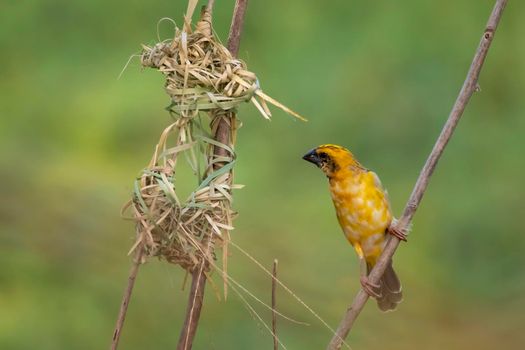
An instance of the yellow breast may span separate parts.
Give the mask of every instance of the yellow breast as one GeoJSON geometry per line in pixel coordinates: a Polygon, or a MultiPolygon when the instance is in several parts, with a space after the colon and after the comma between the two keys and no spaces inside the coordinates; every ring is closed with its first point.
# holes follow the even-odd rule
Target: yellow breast
{"type": "Polygon", "coordinates": [[[339,222],[347,238],[354,247],[366,257],[374,258],[380,254],[382,250],[384,240],[385,232],[392,220],[392,216],[388,199],[378,179],[376,174],[370,171],[360,171],[356,172],[350,172],[345,176],[330,180],[330,189],[339,222]]]}

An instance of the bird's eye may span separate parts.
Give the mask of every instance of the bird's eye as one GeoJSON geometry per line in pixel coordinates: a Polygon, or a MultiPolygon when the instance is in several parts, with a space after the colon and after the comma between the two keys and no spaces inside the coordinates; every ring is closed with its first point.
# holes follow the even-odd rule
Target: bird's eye
{"type": "Polygon", "coordinates": [[[319,157],[323,162],[324,160],[324,162],[328,160],[329,157],[328,156],[325,152],[321,152],[320,154],[319,152],[319,157]]]}

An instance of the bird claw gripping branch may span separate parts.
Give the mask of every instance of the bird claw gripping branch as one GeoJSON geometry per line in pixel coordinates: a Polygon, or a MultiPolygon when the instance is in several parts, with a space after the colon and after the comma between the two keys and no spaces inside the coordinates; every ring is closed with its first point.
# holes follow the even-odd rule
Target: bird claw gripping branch
{"type": "Polygon", "coordinates": [[[398,238],[398,239],[402,241],[407,242],[407,234],[406,230],[402,230],[396,227],[396,226],[393,222],[387,229],[387,233],[398,238]]]}

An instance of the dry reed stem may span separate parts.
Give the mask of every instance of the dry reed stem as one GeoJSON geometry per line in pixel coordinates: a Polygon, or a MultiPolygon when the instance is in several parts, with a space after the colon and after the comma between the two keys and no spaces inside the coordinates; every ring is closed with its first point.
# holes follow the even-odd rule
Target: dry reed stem
{"type": "MultiPolygon", "coordinates": [[[[199,321],[203,302],[206,282],[206,277],[205,273],[207,262],[203,262],[198,270],[195,270],[192,275],[192,284],[189,297],[187,312],[184,325],[181,331],[177,350],[187,350],[191,349],[199,321]]],[[[247,2],[247,0],[236,0],[233,17],[230,29],[230,35],[228,41],[228,48],[233,57],[237,57],[240,39],[247,2]]],[[[234,136],[234,128],[236,121],[235,112],[230,112],[224,117],[219,119],[214,139],[220,143],[226,145],[233,144],[234,136]]],[[[222,157],[227,155],[228,151],[222,147],[215,146],[214,151],[214,155],[218,157],[222,157]]],[[[216,163],[217,168],[223,167],[224,163],[216,163]]]]}
{"type": "Polygon", "coordinates": [[[277,269],[278,261],[276,258],[273,263],[272,278],[272,288],[271,293],[272,297],[271,301],[272,311],[272,324],[273,342],[274,350],[278,350],[279,343],[278,342],[277,329],[277,325],[276,302],[276,289],[277,269]]]}
{"type": "Polygon", "coordinates": [[[139,245],[136,250],[131,269],[130,270],[128,278],[128,283],[125,290],[121,304],[115,328],[113,334],[110,350],[115,350],[118,348],[118,344],[130,301],[135,282],[141,263],[144,251],[142,245],[139,245]]]}
{"type": "MultiPolygon", "coordinates": [[[[476,52],[464,83],[450,114],[419,176],[412,193],[406,204],[403,214],[396,224],[397,230],[406,231],[420,203],[428,185],[429,180],[440,158],[472,95],[477,89],[477,84],[480,72],[493,39],[493,37],[508,0],[497,0],[489,19],[476,52]]],[[[341,321],[336,333],[326,349],[331,350],[340,349],[344,340],[347,336],[369,297],[364,291],[360,290],[341,321]]],[[[369,275],[370,283],[377,283],[384,272],[386,267],[396,250],[400,242],[397,237],[391,236],[378,262],[369,275]]]]}

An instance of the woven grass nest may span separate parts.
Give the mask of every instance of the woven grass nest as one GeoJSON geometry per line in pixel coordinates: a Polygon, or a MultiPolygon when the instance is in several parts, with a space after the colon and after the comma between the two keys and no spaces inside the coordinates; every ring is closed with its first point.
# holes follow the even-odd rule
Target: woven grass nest
{"type": "Polygon", "coordinates": [[[137,237],[130,253],[139,247],[145,251],[144,258],[157,257],[178,265],[190,272],[199,267],[209,269],[211,264],[202,264],[213,260],[216,246],[222,246],[225,259],[234,213],[231,208],[231,190],[241,187],[233,184],[231,170],[236,162],[232,144],[222,144],[212,139],[219,118],[229,118],[240,103],[251,101],[263,116],[268,119],[271,115],[266,102],[273,104],[300,119],[304,120],[301,116],[263,93],[259,87],[256,75],[248,70],[244,62],[233,57],[227,49],[213,36],[211,13],[204,9],[193,31],[187,15],[183,29],[176,28],[174,39],[160,42],[152,46],[143,46],[141,61],[143,66],[157,69],[166,76],[166,90],[172,101],[168,108],[176,120],[163,131],[150,162],[135,182],[133,198],[126,207],[131,208],[137,229],[137,237]],[[178,197],[176,182],[176,165],[182,154],[199,178],[199,185],[184,202],[178,197]],[[211,129],[209,133],[203,131],[199,116],[201,112],[207,112],[211,119],[211,129]],[[213,147],[220,147],[226,150],[226,156],[214,156],[213,147]],[[219,161],[223,166],[217,168],[219,161]]]}

